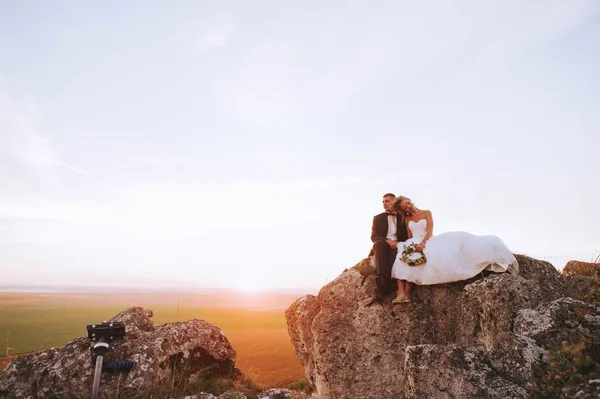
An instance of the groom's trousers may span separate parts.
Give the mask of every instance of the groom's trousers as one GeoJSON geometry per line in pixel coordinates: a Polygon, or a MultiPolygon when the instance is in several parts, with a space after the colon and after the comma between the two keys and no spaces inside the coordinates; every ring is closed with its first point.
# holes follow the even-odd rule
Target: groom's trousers
{"type": "Polygon", "coordinates": [[[388,295],[393,293],[397,289],[395,282],[391,277],[391,272],[395,258],[397,254],[397,249],[391,249],[385,240],[377,240],[373,246],[373,251],[375,255],[376,269],[376,281],[377,287],[382,295],[388,295]]]}

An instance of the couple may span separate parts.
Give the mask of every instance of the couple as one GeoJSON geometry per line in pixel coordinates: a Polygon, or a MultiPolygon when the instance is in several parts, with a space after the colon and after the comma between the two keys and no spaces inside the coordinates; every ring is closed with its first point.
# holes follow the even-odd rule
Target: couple
{"type": "Polygon", "coordinates": [[[411,302],[411,291],[414,285],[428,285],[446,283],[469,279],[484,270],[503,272],[518,266],[515,256],[498,237],[490,235],[475,235],[467,232],[457,231],[433,235],[434,222],[431,211],[419,209],[409,198],[388,193],[383,196],[383,205],[385,212],[374,216],[371,235],[373,247],[370,255],[375,255],[377,288],[376,297],[381,299],[397,290],[397,295],[392,304],[411,302]],[[410,266],[411,257],[402,256],[403,248],[412,244],[415,250],[423,255],[425,263],[410,266]]]}

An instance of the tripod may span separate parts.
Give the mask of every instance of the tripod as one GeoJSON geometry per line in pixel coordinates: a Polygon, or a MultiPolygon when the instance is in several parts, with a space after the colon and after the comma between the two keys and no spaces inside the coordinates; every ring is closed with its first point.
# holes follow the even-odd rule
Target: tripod
{"type": "Polygon", "coordinates": [[[105,343],[103,338],[99,338],[101,339],[92,347],[92,358],[96,358],[95,365],[95,369],[93,386],[92,397],[93,399],[97,399],[99,394],[99,390],[100,380],[101,375],[103,366],[103,358],[105,354],[109,351],[109,345],[106,341],[105,343]]]}
{"type": "Polygon", "coordinates": [[[92,361],[95,365],[94,379],[92,393],[92,399],[98,399],[101,374],[103,370],[103,359],[110,348],[109,343],[116,339],[124,338],[125,334],[125,325],[121,322],[110,322],[104,321],[103,323],[91,325],[87,325],[88,338],[95,342],[95,343],[91,349],[92,357],[92,361]]]}

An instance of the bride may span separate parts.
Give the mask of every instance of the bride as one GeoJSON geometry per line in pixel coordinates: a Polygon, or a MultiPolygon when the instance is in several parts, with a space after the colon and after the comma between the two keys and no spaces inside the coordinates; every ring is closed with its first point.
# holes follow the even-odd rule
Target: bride
{"type": "MultiPolygon", "coordinates": [[[[398,196],[395,201],[393,207],[398,216],[403,216],[407,227],[409,239],[405,242],[398,242],[398,253],[394,262],[391,274],[393,278],[397,279],[398,289],[397,297],[391,302],[395,304],[410,302],[410,293],[414,285],[428,285],[453,282],[468,279],[475,276],[483,270],[490,270],[496,272],[505,272],[510,267],[518,267],[516,258],[499,237],[488,235],[476,235],[462,231],[448,232],[433,236],[434,224],[431,211],[418,209],[408,197],[398,196]],[[403,247],[415,244],[415,250],[423,254],[425,258],[425,263],[418,265],[410,265],[403,260],[403,247]]],[[[409,258],[405,257],[407,261],[413,263],[409,258]]]]}

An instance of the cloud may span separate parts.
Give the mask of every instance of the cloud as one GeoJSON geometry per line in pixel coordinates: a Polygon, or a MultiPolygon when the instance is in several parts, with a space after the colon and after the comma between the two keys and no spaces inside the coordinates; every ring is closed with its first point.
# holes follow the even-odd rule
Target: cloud
{"type": "Polygon", "coordinates": [[[37,132],[29,131],[29,132],[20,132],[21,148],[18,154],[22,160],[35,167],[42,168],[48,167],[52,168],[56,167],[61,168],[83,175],[91,175],[90,171],[65,163],[52,145],[48,138],[37,132]]]}
{"type": "Polygon", "coordinates": [[[456,74],[474,75],[505,68],[504,63],[514,60],[507,55],[525,52],[536,46],[540,46],[573,29],[598,10],[600,2],[588,0],[570,2],[558,1],[465,2],[461,7],[454,3],[436,4],[436,12],[432,14],[430,5],[418,2],[408,6],[390,2],[387,12],[374,14],[371,22],[361,17],[370,12],[367,5],[351,5],[332,14],[315,15],[309,23],[292,12],[281,17],[286,19],[274,26],[277,34],[256,37],[234,65],[224,67],[217,79],[219,101],[230,115],[250,126],[292,129],[314,130],[338,119],[354,101],[364,103],[363,110],[368,111],[370,100],[362,96],[374,87],[384,87],[389,83],[403,89],[395,93],[394,102],[408,105],[425,96],[436,95],[443,82],[452,83],[456,74]],[[404,16],[398,24],[398,15],[404,16]]]}
{"type": "MultiPolygon", "coordinates": [[[[3,141],[5,147],[0,150],[0,157],[5,161],[9,159],[29,166],[42,178],[46,177],[56,169],[61,168],[82,175],[92,175],[89,171],[65,162],[53,144],[48,134],[43,129],[40,114],[32,104],[16,100],[6,94],[0,97],[0,137],[3,141]]],[[[1,92],[6,87],[0,87],[1,92]]]]}
{"type": "Polygon", "coordinates": [[[194,42],[194,47],[197,52],[205,52],[212,48],[221,47],[226,45],[229,39],[231,34],[236,30],[236,25],[230,22],[222,25],[218,27],[205,32],[194,42]]]}

